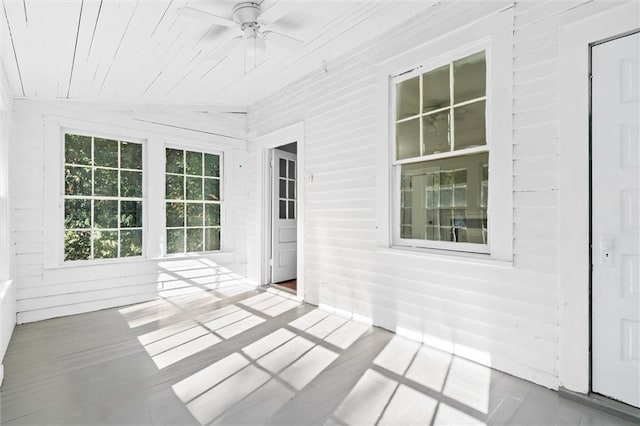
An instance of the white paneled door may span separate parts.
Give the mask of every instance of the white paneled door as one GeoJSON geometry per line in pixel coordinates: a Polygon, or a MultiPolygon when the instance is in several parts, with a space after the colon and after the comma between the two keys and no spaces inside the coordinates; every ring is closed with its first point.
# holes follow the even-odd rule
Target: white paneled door
{"type": "Polygon", "coordinates": [[[272,283],[278,283],[296,278],[297,250],[297,220],[296,171],[297,167],[295,154],[275,149],[273,155],[272,216],[273,220],[272,229],[272,257],[271,261],[272,271],[272,283]]]}
{"type": "Polygon", "coordinates": [[[640,406],[640,211],[640,32],[597,45],[592,48],[592,250],[592,383],[593,391],[635,406],[640,406]]]}

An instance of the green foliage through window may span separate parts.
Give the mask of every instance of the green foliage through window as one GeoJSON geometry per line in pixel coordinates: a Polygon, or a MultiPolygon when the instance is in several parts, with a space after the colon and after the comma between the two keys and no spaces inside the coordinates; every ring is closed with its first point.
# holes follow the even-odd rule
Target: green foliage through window
{"type": "Polygon", "coordinates": [[[64,261],[117,258],[142,255],[142,223],[143,171],[142,144],[138,143],[71,134],[65,134],[64,153],[65,157],[64,242],[64,261]]]}
{"type": "Polygon", "coordinates": [[[198,252],[220,250],[221,215],[220,172],[220,155],[177,149],[167,148],[165,154],[166,161],[165,165],[166,231],[167,253],[198,252]]]}

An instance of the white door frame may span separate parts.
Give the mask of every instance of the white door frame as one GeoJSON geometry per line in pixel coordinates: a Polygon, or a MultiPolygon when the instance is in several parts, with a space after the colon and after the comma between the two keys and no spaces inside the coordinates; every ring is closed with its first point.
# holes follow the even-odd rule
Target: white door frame
{"type": "Polygon", "coordinates": [[[271,282],[268,259],[271,248],[271,193],[270,150],[293,142],[297,142],[297,165],[296,170],[297,192],[297,263],[296,267],[297,281],[297,296],[298,300],[304,300],[304,245],[305,189],[304,122],[299,122],[255,138],[257,149],[257,198],[259,202],[259,240],[260,245],[259,256],[259,280],[261,285],[265,285],[271,282]]]}
{"type": "Polygon", "coordinates": [[[590,304],[589,295],[591,274],[590,269],[590,241],[589,150],[590,45],[640,28],[640,5],[634,1],[608,10],[560,29],[559,40],[559,197],[559,239],[558,268],[559,290],[559,378],[560,386],[572,391],[586,394],[590,392],[590,304]]]}

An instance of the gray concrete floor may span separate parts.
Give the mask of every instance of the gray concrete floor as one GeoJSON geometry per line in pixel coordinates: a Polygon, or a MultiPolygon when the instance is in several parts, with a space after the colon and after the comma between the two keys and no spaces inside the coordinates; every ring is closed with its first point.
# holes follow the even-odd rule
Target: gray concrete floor
{"type": "Polygon", "coordinates": [[[337,425],[408,424],[431,425],[486,424],[545,425],[630,425],[622,420],[558,396],[556,392],[395,335],[379,328],[365,326],[296,302],[285,292],[263,292],[238,285],[211,291],[164,298],[141,304],[17,326],[5,358],[5,381],[0,391],[1,404],[0,421],[6,425],[97,424],[122,425],[243,424],[337,425]]]}

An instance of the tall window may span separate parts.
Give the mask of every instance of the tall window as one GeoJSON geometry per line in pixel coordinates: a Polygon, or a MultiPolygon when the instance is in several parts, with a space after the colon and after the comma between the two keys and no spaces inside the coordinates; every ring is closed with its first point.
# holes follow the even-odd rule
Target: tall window
{"type": "Polygon", "coordinates": [[[393,165],[396,170],[399,206],[396,226],[397,243],[410,245],[461,248],[466,244],[487,245],[488,158],[489,154],[486,138],[486,53],[482,51],[428,71],[420,70],[395,77],[395,160],[393,165]]]}
{"type": "Polygon", "coordinates": [[[142,255],[143,164],[142,159],[142,145],[138,143],[71,134],[65,134],[65,141],[64,256],[64,261],[129,257],[142,255]]]}
{"type": "Polygon", "coordinates": [[[221,217],[221,202],[220,155],[178,149],[166,148],[166,174],[165,178],[166,196],[166,229],[167,253],[175,253],[196,252],[220,250],[221,217]]]}

